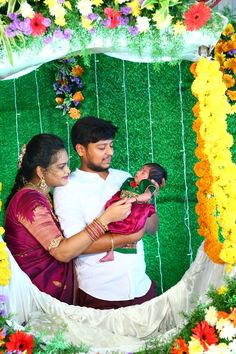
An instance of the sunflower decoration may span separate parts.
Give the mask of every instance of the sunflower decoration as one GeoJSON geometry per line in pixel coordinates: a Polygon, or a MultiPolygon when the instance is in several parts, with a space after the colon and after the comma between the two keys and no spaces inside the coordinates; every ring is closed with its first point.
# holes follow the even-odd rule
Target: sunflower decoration
{"type": "Polygon", "coordinates": [[[56,75],[56,81],[53,85],[54,90],[56,93],[56,98],[57,108],[63,111],[63,115],[69,114],[72,119],[76,119],[80,118],[81,114],[80,107],[84,99],[82,92],[83,86],[82,78],[83,72],[83,68],[79,64],[79,59],[75,57],[73,58],[67,58],[59,61],[58,71],[56,75]]]}
{"type": "Polygon", "coordinates": [[[214,49],[213,58],[220,63],[220,69],[223,73],[223,79],[227,89],[226,93],[230,103],[236,103],[236,23],[229,23],[224,30],[219,40],[214,49]]]}

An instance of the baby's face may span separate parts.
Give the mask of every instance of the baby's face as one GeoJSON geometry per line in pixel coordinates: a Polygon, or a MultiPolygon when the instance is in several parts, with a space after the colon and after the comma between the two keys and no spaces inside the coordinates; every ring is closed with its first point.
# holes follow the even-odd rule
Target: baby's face
{"type": "Polygon", "coordinates": [[[147,179],[149,178],[150,168],[151,167],[144,165],[141,169],[137,171],[134,177],[135,182],[139,184],[143,179],[147,179]]]}

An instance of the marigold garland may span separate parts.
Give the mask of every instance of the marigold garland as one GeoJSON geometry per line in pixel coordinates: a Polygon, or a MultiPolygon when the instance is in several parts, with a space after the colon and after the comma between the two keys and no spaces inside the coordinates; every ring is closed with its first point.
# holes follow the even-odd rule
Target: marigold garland
{"type": "Polygon", "coordinates": [[[197,147],[195,153],[200,162],[197,162],[194,169],[199,179],[197,183],[198,191],[197,196],[198,202],[196,208],[196,212],[198,216],[198,222],[200,227],[198,231],[200,235],[205,237],[206,241],[204,245],[205,250],[210,259],[217,263],[226,263],[229,271],[236,263],[236,216],[235,212],[236,208],[236,165],[232,162],[232,158],[230,148],[233,144],[233,138],[227,131],[227,114],[232,114],[236,112],[236,105],[232,106],[227,102],[226,90],[226,86],[223,80],[220,65],[217,61],[210,61],[205,58],[201,58],[197,64],[192,65],[191,71],[195,74],[195,79],[192,85],[192,92],[198,99],[198,103],[194,106],[193,110],[196,117],[193,127],[197,134],[197,147]]]}
{"type": "Polygon", "coordinates": [[[83,84],[81,78],[83,74],[83,70],[79,64],[79,59],[77,57],[64,59],[59,61],[59,65],[58,72],[56,76],[56,81],[53,85],[54,90],[56,93],[56,100],[57,104],[56,108],[63,110],[63,115],[68,114],[72,119],[76,119],[80,118],[81,114],[80,110],[78,108],[81,104],[84,99],[82,92],[83,84]]]}
{"type": "MultiPolygon", "coordinates": [[[[9,284],[11,272],[10,271],[10,267],[7,250],[6,251],[6,246],[5,242],[1,242],[0,240],[0,286],[4,286],[9,284]]],[[[0,227],[0,239],[3,234],[4,234],[4,230],[3,227],[0,227]]],[[[2,203],[1,198],[0,201],[0,210],[1,212],[2,203]]],[[[0,194],[2,189],[2,184],[0,181],[0,194]]]]}

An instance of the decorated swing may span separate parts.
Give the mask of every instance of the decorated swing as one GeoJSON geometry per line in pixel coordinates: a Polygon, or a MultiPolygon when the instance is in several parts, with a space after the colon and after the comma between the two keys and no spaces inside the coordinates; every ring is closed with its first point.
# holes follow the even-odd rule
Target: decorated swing
{"type": "MultiPolygon", "coordinates": [[[[207,303],[206,294],[209,285],[221,286],[227,269],[230,275],[234,274],[236,259],[235,234],[236,167],[232,160],[230,149],[233,143],[233,138],[227,131],[227,115],[235,113],[234,81],[235,69],[234,58],[235,28],[228,26],[223,36],[229,38],[227,43],[220,42],[216,44],[227,22],[224,17],[209,10],[214,3],[184,3],[180,5],[173,1],[160,3],[153,1],[145,1],[142,5],[137,1],[119,2],[113,7],[101,1],[80,0],[76,5],[81,20],[71,31],[69,24],[75,14],[69,7],[75,5],[70,1],[60,2],[46,1],[44,11],[27,2],[21,4],[22,13],[17,4],[3,1],[1,31],[2,46],[0,72],[2,79],[15,79],[35,69],[45,63],[68,55],[73,56],[79,53],[86,55],[87,49],[92,53],[105,53],[111,56],[125,60],[149,62],[186,60],[199,61],[190,67],[195,78],[192,87],[192,93],[198,99],[193,109],[195,120],[193,126],[197,136],[196,154],[198,161],[195,166],[198,187],[196,212],[198,216],[199,234],[207,239],[200,248],[195,260],[180,282],[153,301],[140,308],[140,318],[134,308],[117,311],[115,315],[107,310],[102,314],[90,309],[82,311],[59,303],[40,293],[19,269],[2,241],[1,245],[1,283],[0,292],[11,299],[11,303],[6,303],[7,310],[15,314],[14,319],[19,324],[30,319],[33,327],[38,331],[37,322],[42,322],[56,328],[59,321],[68,341],[78,345],[75,333],[79,331],[79,340],[87,342],[91,352],[110,352],[115,350],[126,353],[130,351],[145,351],[145,346],[152,337],[157,338],[160,343],[153,347],[153,352],[167,353],[167,347],[161,349],[163,339],[168,342],[178,326],[183,322],[179,311],[191,311],[194,306],[193,301],[197,295],[207,303]],[[216,62],[205,58],[200,59],[201,55],[209,56],[214,46],[216,62]],[[3,11],[7,6],[9,15],[7,20],[3,11]],[[100,341],[93,342],[95,335],[100,337],[100,341]],[[192,27],[196,21],[200,27],[192,27]],[[25,291],[30,294],[26,300],[25,291]],[[18,297],[12,296],[17,291],[18,297]]],[[[228,287],[221,288],[215,292],[214,297],[220,296],[210,320],[210,312],[202,313],[193,329],[193,338],[190,332],[183,338],[178,337],[172,345],[171,353],[190,352],[233,353],[235,349],[234,309],[236,305],[234,300],[235,290],[233,284],[229,282],[228,287]],[[217,311],[226,299],[228,306],[224,306],[224,325],[217,324],[217,311]],[[223,336],[227,329],[232,331],[231,337],[223,336]],[[208,321],[209,329],[204,321],[208,321]]],[[[4,352],[20,349],[12,343],[24,343],[26,352],[37,352],[36,341],[30,334],[24,337],[24,328],[10,328],[15,336],[9,337],[0,324],[1,344],[4,352]]],[[[5,301],[2,297],[2,326],[6,326],[5,317],[5,301]]],[[[62,341],[58,340],[51,347],[55,353],[62,341]]],[[[77,95],[72,101],[82,101],[82,96],[77,95]]],[[[90,350],[69,348],[63,350],[90,350]]]]}

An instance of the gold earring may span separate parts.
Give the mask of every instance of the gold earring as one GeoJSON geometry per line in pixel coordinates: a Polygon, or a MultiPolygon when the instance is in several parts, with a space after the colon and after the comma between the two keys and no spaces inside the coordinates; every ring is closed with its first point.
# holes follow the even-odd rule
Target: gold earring
{"type": "Polygon", "coordinates": [[[45,177],[41,177],[38,187],[44,192],[45,192],[48,187],[44,178],[45,177]]]}

